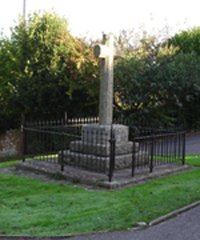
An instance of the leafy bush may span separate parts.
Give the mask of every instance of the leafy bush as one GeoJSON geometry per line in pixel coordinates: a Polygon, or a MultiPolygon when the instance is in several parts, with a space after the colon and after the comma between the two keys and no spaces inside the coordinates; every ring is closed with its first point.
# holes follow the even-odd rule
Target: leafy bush
{"type": "Polygon", "coordinates": [[[180,52],[176,46],[155,43],[157,39],[150,37],[142,40],[139,48],[132,49],[126,52],[123,57],[118,59],[115,66],[115,106],[117,111],[121,113],[126,117],[131,118],[136,122],[158,126],[183,124],[189,128],[194,128],[197,124],[200,118],[200,113],[198,105],[200,101],[200,58],[195,52],[189,53],[180,52]]]}
{"type": "Polygon", "coordinates": [[[200,27],[196,27],[186,31],[182,31],[182,32],[177,34],[173,37],[168,40],[167,42],[169,46],[174,46],[178,47],[179,51],[180,52],[187,53],[191,53],[193,52],[199,55],[200,55],[200,27]]]}
{"type": "Polygon", "coordinates": [[[22,113],[36,115],[48,114],[50,115],[67,111],[69,115],[78,116],[84,113],[92,114],[97,112],[98,88],[98,64],[91,50],[84,41],[74,38],[67,29],[67,22],[53,13],[46,13],[41,16],[36,13],[29,17],[26,28],[21,18],[18,25],[12,29],[11,39],[2,38],[0,42],[0,59],[5,67],[0,70],[0,83],[1,87],[0,98],[0,105],[1,107],[0,114],[9,119],[9,126],[17,124],[13,119],[19,119],[22,113]]]}
{"type": "MultiPolygon", "coordinates": [[[[94,58],[91,48],[85,41],[73,37],[67,29],[67,22],[53,13],[46,13],[42,16],[37,13],[30,15],[25,29],[22,19],[12,31],[11,38],[0,37],[0,58],[3,68],[0,68],[0,129],[6,129],[12,127],[19,126],[21,114],[30,114],[35,116],[60,114],[67,111],[69,116],[81,116],[96,115],[98,111],[99,73],[98,61],[94,58]]],[[[117,43],[123,55],[115,60],[114,108],[116,116],[120,115],[146,125],[173,125],[183,123],[189,128],[199,128],[200,118],[200,49],[199,45],[200,37],[200,27],[178,34],[161,44],[156,37],[144,35],[141,40],[125,31],[117,39],[117,43]]]]}

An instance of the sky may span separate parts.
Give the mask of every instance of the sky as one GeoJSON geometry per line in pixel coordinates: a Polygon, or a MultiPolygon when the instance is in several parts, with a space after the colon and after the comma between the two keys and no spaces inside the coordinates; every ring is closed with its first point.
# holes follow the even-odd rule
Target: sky
{"type": "MultiPolygon", "coordinates": [[[[66,18],[69,23],[69,29],[75,36],[84,36],[88,38],[99,38],[103,33],[118,33],[120,30],[135,29],[134,31],[145,30],[149,33],[157,34],[168,25],[169,34],[173,35],[176,32],[200,25],[200,16],[199,12],[200,6],[200,0],[131,0],[26,0],[26,14],[36,11],[49,11],[53,10],[61,16],[66,18]]],[[[9,36],[9,29],[15,25],[19,15],[23,13],[23,0],[0,0],[2,2],[0,8],[0,30],[3,30],[4,34],[9,36]]]]}

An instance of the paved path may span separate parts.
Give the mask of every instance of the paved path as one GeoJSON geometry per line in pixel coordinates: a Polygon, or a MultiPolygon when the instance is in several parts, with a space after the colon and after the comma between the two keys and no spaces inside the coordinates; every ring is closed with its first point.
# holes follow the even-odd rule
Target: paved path
{"type": "Polygon", "coordinates": [[[74,240],[127,240],[200,240],[200,205],[188,211],[183,213],[176,217],[154,226],[149,227],[145,229],[135,231],[135,230],[105,233],[101,233],[97,234],[68,238],[74,240]]]}

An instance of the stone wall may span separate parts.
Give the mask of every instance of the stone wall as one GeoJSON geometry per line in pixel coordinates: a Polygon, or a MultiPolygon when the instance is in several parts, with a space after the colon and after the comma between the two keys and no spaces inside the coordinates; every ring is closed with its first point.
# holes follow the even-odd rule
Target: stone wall
{"type": "Polygon", "coordinates": [[[0,134],[0,161],[5,160],[16,158],[22,156],[22,135],[20,130],[9,130],[2,134],[0,134]]]}

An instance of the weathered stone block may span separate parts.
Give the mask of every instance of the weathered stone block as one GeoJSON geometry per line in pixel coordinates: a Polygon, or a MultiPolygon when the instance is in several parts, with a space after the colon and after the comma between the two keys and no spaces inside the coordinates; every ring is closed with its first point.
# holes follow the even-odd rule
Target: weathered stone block
{"type": "Polygon", "coordinates": [[[111,133],[111,129],[113,131],[113,135],[116,141],[115,144],[115,169],[121,169],[131,167],[133,159],[133,153],[135,157],[135,166],[142,165],[148,163],[148,155],[144,155],[147,153],[139,153],[139,143],[128,142],[128,127],[123,125],[113,124],[115,125],[106,125],[90,124],[83,127],[82,132],[82,137],[80,141],[72,141],[70,144],[70,149],[64,152],[63,156],[63,160],[64,164],[66,164],[88,169],[89,170],[100,172],[106,172],[109,170],[111,146],[110,145],[111,133]]]}
{"type": "Polygon", "coordinates": [[[74,152],[68,151],[64,151],[64,158],[63,160],[64,164],[80,167],[78,168],[84,168],[98,172],[106,172],[109,167],[109,158],[107,157],[101,157],[89,154],[85,154],[74,152]]]}
{"type": "MultiPolygon", "coordinates": [[[[85,126],[84,126],[82,130],[82,141],[87,142],[93,143],[94,144],[98,143],[99,144],[104,144],[110,140],[111,136],[111,125],[105,125],[93,124],[89,124],[85,126]]],[[[128,142],[128,127],[123,125],[115,124],[113,124],[112,127],[114,136],[116,140],[116,143],[124,142],[128,142]]]]}
{"type": "MultiPolygon", "coordinates": [[[[109,163],[110,159],[109,157],[92,155],[93,154],[86,154],[75,152],[70,151],[68,150],[69,151],[64,151],[63,162],[68,165],[76,166],[80,168],[84,168],[98,172],[108,172],[109,168],[109,163]]],[[[131,168],[132,164],[133,156],[131,152],[130,154],[119,155],[115,157],[115,169],[131,168]]],[[[144,164],[149,164],[149,161],[148,154],[144,152],[137,152],[139,153],[135,153],[135,166],[146,165],[144,164]]]]}
{"type": "MultiPolygon", "coordinates": [[[[70,143],[70,150],[73,152],[77,152],[89,154],[93,154],[99,156],[109,156],[110,154],[110,145],[109,143],[105,144],[99,144],[89,143],[81,141],[74,141],[70,143]]],[[[115,153],[117,155],[121,155],[125,154],[132,153],[133,149],[133,142],[125,142],[127,143],[116,144],[115,153]]]]}

